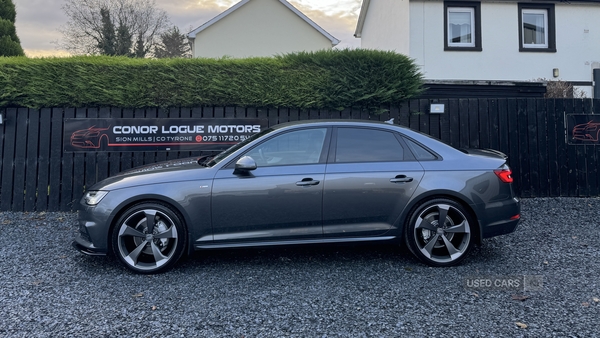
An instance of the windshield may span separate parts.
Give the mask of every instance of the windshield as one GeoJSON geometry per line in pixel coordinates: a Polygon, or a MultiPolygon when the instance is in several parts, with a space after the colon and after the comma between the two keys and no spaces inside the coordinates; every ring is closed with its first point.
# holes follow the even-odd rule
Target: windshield
{"type": "Polygon", "coordinates": [[[206,162],[206,166],[211,167],[217,164],[227,157],[241,148],[247,144],[257,139],[266,134],[267,134],[274,130],[272,128],[268,128],[258,133],[253,135],[241,142],[234,145],[220,153],[213,158],[206,162]]]}

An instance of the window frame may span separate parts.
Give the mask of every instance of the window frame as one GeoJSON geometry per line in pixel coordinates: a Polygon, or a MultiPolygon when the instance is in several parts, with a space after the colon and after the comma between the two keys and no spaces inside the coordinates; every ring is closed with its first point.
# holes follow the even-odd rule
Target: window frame
{"type": "Polygon", "coordinates": [[[369,127],[359,126],[336,126],[333,131],[331,139],[329,152],[327,162],[329,164],[340,164],[342,165],[356,163],[354,164],[371,163],[395,163],[411,161],[416,161],[412,153],[400,135],[395,131],[386,129],[369,127]],[[403,159],[398,161],[389,160],[385,161],[364,161],[338,162],[336,158],[337,157],[338,143],[338,131],[341,129],[359,129],[375,131],[389,133],[394,136],[402,150],[403,151],[402,156],[403,159]]]}
{"type": "Polygon", "coordinates": [[[554,4],[519,3],[518,6],[519,40],[519,52],[536,52],[555,53],[556,51],[555,9],[554,4]],[[545,33],[546,41],[546,46],[537,46],[533,44],[527,45],[524,44],[524,31],[523,15],[528,11],[536,12],[545,11],[545,24],[547,25],[545,33]]]}
{"type": "Polygon", "coordinates": [[[315,163],[300,163],[284,164],[262,165],[257,166],[260,168],[269,168],[291,166],[304,166],[322,164],[326,163],[328,156],[328,152],[330,148],[332,133],[331,127],[323,126],[308,126],[306,127],[287,130],[280,132],[273,132],[272,130],[273,135],[247,149],[237,156],[229,163],[220,169],[235,169],[236,162],[243,156],[248,156],[253,151],[278,137],[301,131],[307,131],[321,129],[325,129],[326,131],[320,155],[319,161],[315,163]]]}
{"type": "Polygon", "coordinates": [[[481,3],[473,1],[464,1],[460,2],[456,1],[446,1],[444,4],[444,51],[482,51],[481,15],[481,3]],[[472,35],[472,43],[468,45],[464,45],[450,42],[449,17],[450,9],[472,9],[472,20],[473,20],[471,33],[472,35]]]}

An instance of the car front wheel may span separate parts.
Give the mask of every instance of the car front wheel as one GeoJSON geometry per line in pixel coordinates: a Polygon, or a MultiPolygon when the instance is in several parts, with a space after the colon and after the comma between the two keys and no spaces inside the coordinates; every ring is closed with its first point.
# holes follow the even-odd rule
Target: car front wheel
{"type": "Polygon", "coordinates": [[[184,225],[178,214],[166,205],[159,203],[142,203],[129,208],[118,221],[112,232],[112,246],[115,254],[124,266],[138,273],[149,274],[163,272],[169,269],[179,260],[183,253],[186,240],[186,234],[184,225]]]}
{"type": "Polygon", "coordinates": [[[431,266],[454,266],[464,259],[473,246],[472,227],[477,225],[470,221],[470,214],[459,204],[451,200],[442,198],[427,201],[417,207],[412,213],[406,228],[405,239],[410,251],[421,261],[431,266]]]}

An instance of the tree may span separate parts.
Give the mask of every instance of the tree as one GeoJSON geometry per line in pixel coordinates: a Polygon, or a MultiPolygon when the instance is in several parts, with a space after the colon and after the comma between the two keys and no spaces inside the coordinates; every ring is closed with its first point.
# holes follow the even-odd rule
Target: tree
{"type": "Polygon", "coordinates": [[[102,29],[101,30],[101,39],[98,44],[98,47],[100,51],[100,54],[107,55],[115,55],[115,44],[116,42],[114,25],[110,17],[110,13],[107,8],[102,8],[100,12],[101,14],[102,29]]]}
{"type": "Polygon", "coordinates": [[[154,52],[154,56],[157,58],[172,58],[191,57],[191,51],[190,46],[185,35],[180,32],[178,27],[174,26],[170,30],[160,35],[160,40],[159,44],[155,47],[154,52]]]}
{"type": "Polygon", "coordinates": [[[144,57],[152,50],[159,40],[159,35],[167,30],[170,25],[169,19],[165,11],[155,7],[155,0],[66,0],[62,8],[68,18],[66,24],[60,29],[63,35],[63,40],[58,44],[73,54],[93,54],[122,55],[144,57]]]}
{"type": "Polygon", "coordinates": [[[0,0],[0,56],[24,56],[23,50],[20,44],[20,41],[16,33],[16,29],[14,24],[16,17],[16,12],[14,3],[10,0],[0,0]]]}
{"type": "Polygon", "coordinates": [[[128,27],[121,22],[117,29],[115,49],[115,54],[119,56],[131,56],[132,54],[131,49],[133,44],[132,41],[132,35],[129,31],[128,27]]]}

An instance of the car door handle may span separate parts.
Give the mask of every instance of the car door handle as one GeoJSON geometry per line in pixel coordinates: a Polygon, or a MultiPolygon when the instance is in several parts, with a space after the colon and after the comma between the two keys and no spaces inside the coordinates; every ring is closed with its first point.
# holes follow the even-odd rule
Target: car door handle
{"type": "Polygon", "coordinates": [[[398,175],[394,178],[390,179],[390,182],[395,183],[406,183],[414,181],[412,177],[408,177],[405,175],[398,175]]]}
{"type": "Polygon", "coordinates": [[[317,180],[313,180],[312,178],[306,178],[301,181],[297,182],[296,183],[297,186],[308,186],[317,185],[321,182],[317,180]]]}

